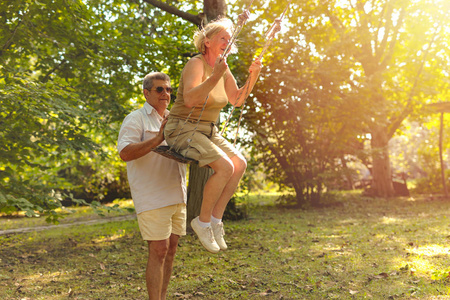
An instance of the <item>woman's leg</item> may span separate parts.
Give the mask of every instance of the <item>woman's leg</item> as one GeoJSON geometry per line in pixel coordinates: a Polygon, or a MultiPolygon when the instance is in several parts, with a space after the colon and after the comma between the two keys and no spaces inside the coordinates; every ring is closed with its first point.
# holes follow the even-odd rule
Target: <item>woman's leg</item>
{"type": "Polygon", "coordinates": [[[209,165],[214,171],[213,175],[209,178],[204,187],[202,204],[200,213],[199,220],[203,222],[210,222],[213,211],[218,201],[227,185],[234,174],[234,165],[233,160],[227,157],[223,157],[219,159],[209,164],[209,165]]]}
{"type": "Polygon", "coordinates": [[[213,253],[219,253],[220,247],[215,240],[213,230],[211,225],[200,223],[210,223],[211,219],[212,211],[224,188],[233,174],[233,170],[234,170],[232,161],[227,157],[222,157],[209,164],[214,171],[214,173],[208,180],[205,185],[203,193],[203,198],[199,217],[192,219],[191,224],[192,228],[196,233],[203,246],[209,251],[213,253]]]}
{"type": "Polygon", "coordinates": [[[245,171],[247,166],[247,162],[243,156],[239,154],[231,158],[233,165],[234,172],[227,182],[214,207],[213,206],[212,215],[218,219],[222,219],[224,212],[229,201],[238,186],[241,179],[245,171]]]}
{"type": "Polygon", "coordinates": [[[214,222],[211,222],[211,225],[215,241],[221,250],[226,250],[228,247],[226,242],[224,238],[225,233],[222,221],[217,222],[217,218],[218,219],[222,220],[223,214],[230,199],[234,193],[244,172],[246,168],[246,162],[244,158],[240,155],[235,156],[230,159],[233,163],[234,169],[233,175],[230,177],[213,209],[212,214],[213,217],[216,218],[214,222]]]}

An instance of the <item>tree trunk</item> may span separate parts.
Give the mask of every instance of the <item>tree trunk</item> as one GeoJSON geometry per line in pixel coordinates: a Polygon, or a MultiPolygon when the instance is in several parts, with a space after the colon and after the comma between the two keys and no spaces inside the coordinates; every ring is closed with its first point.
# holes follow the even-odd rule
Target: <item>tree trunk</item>
{"type": "Polygon", "coordinates": [[[444,112],[441,112],[440,119],[440,123],[439,142],[439,152],[441,171],[441,176],[443,188],[443,191],[446,198],[448,197],[448,191],[446,183],[445,172],[445,165],[443,159],[443,137],[444,121],[443,123],[444,116],[444,112]]]}
{"type": "Polygon", "coordinates": [[[375,196],[384,197],[391,197],[395,195],[394,188],[393,189],[389,153],[389,147],[388,145],[389,139],[387,135],[387,130],[383,126],[375,125],[372,131],[371,147],[372,149],[372,175],[373,181],[372,186],[375,196]]]}
{"type": "Polygon", "coordinates": [[[191,220],[200,214],[200,212],[203,196],[203,192],[206,182],[213,172],[213,170],[209,168],[202,168],[195,164],[191,164],[189,171],[189,183],[187,191],[188,196],[187,211],[187,224],[190,224],[191,220]]]}
{"type": "Polygon", "coordinates": [[[210,22],[220,17],[222,17],[226,16],[227,12],[227,6],[226,1],[222,0],[204,0],[204,14],[205,12],[207,22],[210,22]]]}
{"type": "Polygon", "coordinates": [[[346,176],[347,181],[346,188],[352,190],[356,189],[355,188],[354,182],[352,176],[350,168],[348,167],[347,160],[344,156],[340,156],[342,157],[340,159],[343,167],[344,173],[345,178],[346,176]]]}
{"type": "Polygon", "coordinates": [[[307,202],[307,200],[305,196],[305,188],[304,184],[301,183],[303,182],[294,182],[293,185],[296,195],[296,203],[297,207],[301,207],[305,205],[307,202]]]}

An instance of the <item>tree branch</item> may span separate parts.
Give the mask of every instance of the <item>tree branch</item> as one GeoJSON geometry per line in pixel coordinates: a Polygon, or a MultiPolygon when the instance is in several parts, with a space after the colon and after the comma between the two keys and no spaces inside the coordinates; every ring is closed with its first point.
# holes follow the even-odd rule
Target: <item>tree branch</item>
{"type": "Polygon", "coordinates": [[[438,31],[440,30],[440,26],[434,33],[424,54],[422,62],[418,70],[414,80],[414,83],[412,87],[406,104],[402,112],[391,121],[388,130],[388,138],[391,139],[397,129],[403,121],[413,110],[411,106],[414,95],[422,72],[429,52],[432,47],[438,36],[438,31]]]}
{"type": "Polygon", "coordinates": [[[175,15],[194,24],[200,27],[204,19],[204,14],[202,13],[195,15],[182,11],[173,6],[167,4],[163,2],[156,0],[143,0],[146,2],[156,7],[173,15],[175,15]]]}
{"type": "MultiPolygon", "coordinates": [[[[384,3],[382,10],[380,14],[380,16],[376,32],[375,36],[378,37],[379,35],[380,29],[382,28],[382,24],[383,18],[384,16],[389,15],[385,13],[387,8],[389,4],[390,3],[384,3]]],[[[378,49],[378,39],[375,39],[375,49],[378,49]]],[[[385,31],[385,35],[386,37],[386,33],[385,31]]]]}
{"type": "Polygon", "coordinates": [[[48,72],[47,73],[42,80],[42,82],[47,82],[51,74],[53,73],[61,67],[61,66],[67,62],[66,58],[65,60],[64,58],[61,62],[48,72]]]}
{"type": "Polygon", "coordinates": [[[356,9],[355,13],[358,13],[360,17],[360,26],[357,27],[357,29],[360,46],[359,51],[355,53],[355,57],[359,60],[365,72],[366,76],[370,76],[377,72],[379,65],[375,58],[373,49],[371,43],[374,38],[372,33],[370,32],[370,28],[368,20],[368,15],[364,9],[364,2],[356,2],[356,9]]]}
{"type": "Polygon", "coordinates": [[[382,22],[382,18],[380,18],[380,23],[377,29],[377,33],[374,37],[376,44],[375,50],[376,54],[375,54],[377,61],[380,61],[382,55],[385,51],[386,46],[389,39],[389,34],[392,24],[391,15],[392,17],[393,10],[393,6],[388,4],[390,4],[391,3],[386,3],[386,4],[383,8],[383,12],[387,9],[386,18],[386,24],[383,29],[384,29],[384,33],[383,38],[379,46],[378,43],[379,30],[383,27],[382,22]]]}
{"type": "Polygon", "coordinates": [[[25,17],[28,12],[28,10],[24,15],[22,19],[20,19],[18,23],[14,29],[14,30],[11,36],[6,43],[5,43],[0,51],[0,56],[2,56],[3,52],[9,48],[9,47],[12,43],[12,41],[19,27],[22,23],[25,17]]]}
{"type": "Polygon", "coordinates": [[[399,17],[396,25],[394,29],[394,33],[391,35],[394,37],[392,41],[390,41],[390,44],[388,52],[385,56],[382,62],[380,62],[380,66],[384,69],[390,61],[394,53],[396,43],[398,39],[401,26],[402,26],[406,11],[405,9],[401,9],[399,17]]]}

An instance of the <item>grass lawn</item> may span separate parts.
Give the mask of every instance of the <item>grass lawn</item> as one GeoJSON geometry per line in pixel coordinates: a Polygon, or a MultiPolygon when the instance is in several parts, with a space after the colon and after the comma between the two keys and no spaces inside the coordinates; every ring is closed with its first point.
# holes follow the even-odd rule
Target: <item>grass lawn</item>
{"type": "MultiPolygon", "coordinates": [[[[450,200],[401,198],[385,199],[364,198],[357,193],[338,194],[331,205],[321,208],[312,208],[305,210],[281,208],[272,205],[277,195],[260,195],[250,197],[251,206],[248,219],[240,221],[226,221],[225,226],[229,250],[214,255],[205,251],[193,234],[181,238],[174,267],[173,278],[169,287],[169,299],[450,299],[450,264],[449,255],[450,229],[449,225],[450,200]]],[[[141,240],[136,220],[59,228],[30,233],[0,236],[0,299],[146,299],[144,274],[147,256],[146,244],[141,240]]],[[[29,226],[30,219],[14,218],[14,227],[18,227],[21,219],[29,226]]],[[[12,224],[5,218],[0,218],[0,224],[12,224]]]]}
{"type": "MultiPolygon", "coordinates": [[[[45,217],[41,217],[25,218],[25,212],[19,212],[7,218],[2,218],[0,213],[0,230],[7,230],[21,228],[32,227],[49,226],[50,224],[46,222],[45,217]]],[[[97,214],[96,214],[92,208],[85,206],[80,206],[78,207],[72,207],[61,209],[57,209],[57,212],[63,217],[58,220],[59,224],[68,224],[76,222],[80,222],[99,219],[103,219],[97,214]]],[[[103,214],[106,218],[128,215],[127,209],[132,209],[133,205],[132,200],[117,200],[112,203],[104,206],[107,207],[111,207],[115,205],[123,209],[119,211],[115,210],[108,211],[105,209],[100,208],[99,212],[103,214]]]]}

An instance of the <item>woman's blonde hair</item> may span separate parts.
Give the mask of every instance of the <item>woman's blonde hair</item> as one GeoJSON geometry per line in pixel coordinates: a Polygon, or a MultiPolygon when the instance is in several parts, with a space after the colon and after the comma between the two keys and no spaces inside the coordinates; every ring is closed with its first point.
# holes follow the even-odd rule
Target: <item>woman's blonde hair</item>
{"type": "MultiPolygon", "coordinates": [[[[209,23],[204,27],[195,32],[194,37],[194,44],[197,50],[203,54],[207,53],[206,52],[205,40],[207,38],[211,39],[216,35],[223,30],[229,30],[231,34],[234,30],[233,24],[230,19],[225,18],[221,18],[209,23]]],[[[231,51],[233,54],[237,50],[235,45],[233,45],[231,51]]]]}

